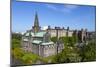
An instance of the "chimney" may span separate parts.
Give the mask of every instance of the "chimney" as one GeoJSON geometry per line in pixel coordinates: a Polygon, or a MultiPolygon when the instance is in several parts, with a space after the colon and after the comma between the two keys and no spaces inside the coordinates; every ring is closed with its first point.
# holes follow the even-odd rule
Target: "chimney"
{"type": "Polygon", "coordinates": [[[51,28],[49,24],[48,29],[52,29],[51,28]]]}
{"type": "Polygon", "coordinates": [[[69,31],[69,27],[67,27],[67,31],[69,31]]]}
{"type": "Polygon", "coordinates": [[[66,29],[64,27],[61,29],[66,29]]]}

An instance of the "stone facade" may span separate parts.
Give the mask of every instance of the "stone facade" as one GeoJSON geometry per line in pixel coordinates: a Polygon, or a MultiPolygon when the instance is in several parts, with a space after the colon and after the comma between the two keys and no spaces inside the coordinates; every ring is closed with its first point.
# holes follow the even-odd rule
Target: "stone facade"
{"type": "Polygon", "coordinates": [[[58,27],[58,29],[56,29],[56,26],[54,29],[49,26],[48,27],[47,31],[50,33],[51,37],[56,37],[57,35],[57,30],[58,32],[58,38],[61,37],[66,37],[64,36],[73,37],[71,36],[76,35],[80,41],[81,42],[85,42],[88,36],[87,29],[75,30],[70,30],[68,26],[66,30],[63,26],[63,28],[58,27]]]}
{"type": "MultiPolygon", "coordinates": [[[[72,37],[74,31],[73,30],[69,30],[69,27],[66,29],[65,30],[63,26],[63,28],[57,27],[59,28],[58,31],[58,38],[61,37],[66,37],[64,36],[72,37]]],[[[50,28],[50,27],[49,25],[47,31],[50,33],[51,37],[56,37],[57,35],[57,31],[56,26],[54,29],[50,28]]]]}
{"type": "Polygon", "coordinates": [[[78,37],[81,43],[82,42],[86,42],[87,36],[87,30],[85,29],[86,30],[82,29],[79,31],[78,32],[78,37]]]}
{"type": "MultiPolygon", "coordinates": [[[[39,37],[36,35],[42,32],[35,33],[35,35],[33,35],[32,36],[33,32],[25,32],[27,33],[23,35],[22,40],[22,49],[27,52],[31,52],[38,55],[43,57],[47,57],[53,55],[54,55],[58,52],[56,52],[57,50],[56,51],[57,46],[56,45],[58,44],[56,44],[49,40],[51,39],[49,38],[50,36],[48,32],[44,32],[44,34],[41,38],[39,35],[39,37]],[[31,33],[31,36],[30,38],[29,35],[27,36],[28,33],[31,33]]],[[[59,51],[61,51],[60,49],[59,51]]]]}

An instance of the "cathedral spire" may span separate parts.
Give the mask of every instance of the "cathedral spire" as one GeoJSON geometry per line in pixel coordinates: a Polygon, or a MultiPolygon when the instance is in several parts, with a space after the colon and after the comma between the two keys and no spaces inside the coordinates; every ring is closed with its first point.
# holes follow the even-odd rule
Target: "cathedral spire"
{"type": "Polygon", "coordinates": [[[34,26],[39,26],[39,22],[37,13],[36,11],[35,17],[34,26]]]}
{"type": "Polygon", "coordinates": [[[35,17],[33,29],[34,33],[37,33],[40,29],[39,24],[38,15],[36,11],[35,17]]]}

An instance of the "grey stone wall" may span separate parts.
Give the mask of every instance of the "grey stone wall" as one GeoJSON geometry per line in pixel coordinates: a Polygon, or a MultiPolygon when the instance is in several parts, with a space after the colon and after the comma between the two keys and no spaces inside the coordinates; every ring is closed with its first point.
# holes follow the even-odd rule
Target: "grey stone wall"
{"type": "Polygon", "coordinates": [[[45,45],[44,48],[44,57],[46,57],[50,56],[55,55],[56,51],[55,46],[55,44],[50,44],[52,45],[45,45]]]}
{"type": "MultiPolygon", "coordinates": [[[[68,31],[65,29],[59,29],[58,32],[58,38],[61,37],[65,37],[66,36],[71,37],[73,35],[73,31],[68,30],[68,31]]],[[[56,37],[57,33],[57,30],[55,29],[48,29],[47,31],[50,33],[51,37],[56,37]]]]}
{"type": "Polygon", "coordinates": [[[33,44],[32,48],[32,52],[35,54],[39,55],[39,45],[35,44],[33,44]]]}
{"type": "Polygon", "coordinates": [[[32,44],[30,42],[30,45],[28,41],[23,41],[22,44],[22,49],[27,52],[32,52],[32,44]]]}

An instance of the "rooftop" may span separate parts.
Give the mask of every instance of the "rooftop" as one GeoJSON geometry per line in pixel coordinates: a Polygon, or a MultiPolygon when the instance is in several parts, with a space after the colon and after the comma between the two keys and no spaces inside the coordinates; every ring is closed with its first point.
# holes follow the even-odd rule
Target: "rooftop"
{"type": "Polygon", "coordinates": [[[38,33],[30,32],[26,32],[25,35],[26,36],[32,35],[30,36],[35,37],[42,37],[47,33],[43,31],[41,32],[36,32],[38,33]]]}

